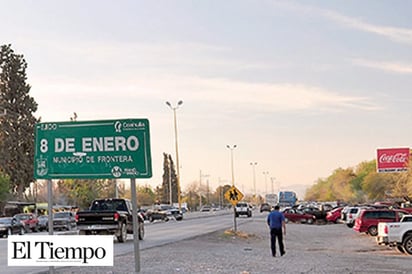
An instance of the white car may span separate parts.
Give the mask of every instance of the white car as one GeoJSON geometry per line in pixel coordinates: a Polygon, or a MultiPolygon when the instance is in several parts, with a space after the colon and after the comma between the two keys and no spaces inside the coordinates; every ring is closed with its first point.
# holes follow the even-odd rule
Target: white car
{"type": "Polygon", "coordinates": [[[252,206],[245,202],[240,202],[236,204],[235,209],[235,216],[238,217],[241,215],[246,215],[248,217],[252,217],[252,206]]]}
{"type": "Polygon", "coordinates": [[[362,207],[350,207],[347,212],[346,214],[346,218],[345,222],[348,227],[351,228],[354,226],[355,221],[358,216],[359,218],[360,213],[362,209],[367,209],[371,207],[360,206],[362,207]]]}

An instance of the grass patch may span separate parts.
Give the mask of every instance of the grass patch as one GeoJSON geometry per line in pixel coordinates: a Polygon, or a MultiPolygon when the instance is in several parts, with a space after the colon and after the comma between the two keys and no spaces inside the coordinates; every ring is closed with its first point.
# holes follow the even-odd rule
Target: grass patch
{"type": "Polygon", "coordinates": [[[253,235],[255,234],[249,234],[245,232],[241,231],[235,231],[232,229],[227,229],[229,230],[225,230],[224,233],[225,236],[233,237],[243,239],[248,239],[255,236],[253,235]]]}

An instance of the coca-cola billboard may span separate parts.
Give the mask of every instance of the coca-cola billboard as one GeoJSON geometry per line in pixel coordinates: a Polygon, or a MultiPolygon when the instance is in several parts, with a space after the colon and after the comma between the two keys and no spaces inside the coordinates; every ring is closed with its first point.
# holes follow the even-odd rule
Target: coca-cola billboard
{"type": "Polygon", "coordinates": [[[410,148],[389,148],[385,149],[377,149],[377,172],[396,172],[407,171],[409,166],[409,162],[410,148]]]}

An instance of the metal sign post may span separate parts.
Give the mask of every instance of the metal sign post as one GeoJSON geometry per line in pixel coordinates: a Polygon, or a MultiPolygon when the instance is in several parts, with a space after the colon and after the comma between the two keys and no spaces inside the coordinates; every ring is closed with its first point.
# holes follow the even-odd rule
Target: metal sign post
{"type": "MultiPolygon", "coordinates": [[[[52,205],[53,199],[53,193],[52,180],[48,179],[50,180],[47,180],[48,198],[48,233],[49,235],[53,235],[54,234],[53,225],[53,213],[52,208],[53,210],[53,203],[52,205]]],[[[54,274],[55,272],[54,266],[49,266],[49,274],[54,274]]]]}
{"type": "Polygon", "coordinates": [[[135,268],[135,272],[140,272],[140,250],[139,246],[138,229],[138,220],[137,203],[136,186],[136,182],[134,178],[132,178],[131,180],[130,178],[131,186],[132,205],[133,225],[133,234],[134,248],[135,268]]]}

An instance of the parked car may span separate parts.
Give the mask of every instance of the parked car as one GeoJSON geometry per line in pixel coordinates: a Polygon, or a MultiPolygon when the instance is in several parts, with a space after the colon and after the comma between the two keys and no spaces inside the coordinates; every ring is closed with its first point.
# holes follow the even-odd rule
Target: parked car
{"type": "Polygon", "coordinates": [[[317,220],[324,220],[326,217],[326,212],[319,209],[320,208],[312,207],[305,207],[300,211],[306,212],[304,213],[310,214],[315,216],[317,220]]]}
{"type": "Polygon", "coordinates": [[[75,214],[69,211],[65,211],[61,212],[57,212],[53,214],[53,229],[56,230],[70,230],[76,228],[76,225],[75,214]]]}
{"type": "Polygon", "coordinates": [[[42,215],[38,216],[38,229],[39,231],[43,231],[48,230],[48,216],[46,215],[42,215]]]}
{"type": "Polygon", "coordinates": [[[241,215],[246,215],[248,217],[252,217],[252,206],[245,202],[240,202],[236,204],[235,209],[235,217],[239,217],[241,215]]]}
{"type": "Polygon", "coordinates": [[[354,226],[355,221],[359,215],[362,209],[370,209],[370,207],[362,206],[358,206],[354,207],[350,207],[348,210],[347,215],[346,213],[346,218],[345,222],[348,227],[351,228],[354,226]]]}
{"type": "Polygon", "coordinates": [[[400,210],[394,209],[396,210],[386,209],[363,209],[360,213],[359,217],[357,218],[353,227],[354,230],[362,233],[364,232],[372,236],[378,236],[378,222],[399,222],[403,215],[408,215],[407,211],[400,210]]]}
{"type": "Polygon", "coordinates": [[[270,212],[272,208],[268,203],[262,203],[260,207],[260,212],[266,212],[264,211],[269,212],[270,212]]]}
{"type": "Polygon", "coordinates": [[[316,220],[316,216],[304,212],[296,209],[291,208],[287,208],[282,211],[285,217],[285,221],[286,223],[290,221],[291,222],[307,223],[310,224],[314,223],[316,220]]]}
{"type": "Polygon", "coordinates": [[[378,234],[376,238],[376,242],[380,245],[387,245],[396,248],[399,252],[404,253],[406,252],[408,255],[412,255],[412,237],[411,233],[412,229],[412,215],[404,215],[399,222],[384,222],[378,223],[378,234]]]}
{"type": "Polygon", "coordinates": [[[0,218],[0,237],[8,237],[8,235],[22,235],[25,233],[25,229],[23,224],[19,221],[16,219],[12,217],[4,217],[0,218]]]}
{"type": "Polygon", "coordinates": [[[343,208],[341,212],[341,221],[345,222],[346,224],[346,217],[348,212],[351,207],[352,206],[347,206],[343,207],[343,208]]]}
{"type": "Polygon", "coordinates": [[[38,231],[38,219],[36,215],[32,213],[22,213],[14,215],[14,218],[16,218],[16,220],[22,223],[24,227],[26,232],[33,231],[38,231]]]}
{"type": "Polygon", "coordinates": [[[342,207],[339,207],[327,212],[326,215],[326,219],[329,223],[330,222],[336,223],[341,217],[341,213],[343,209],[342,207]]]}

